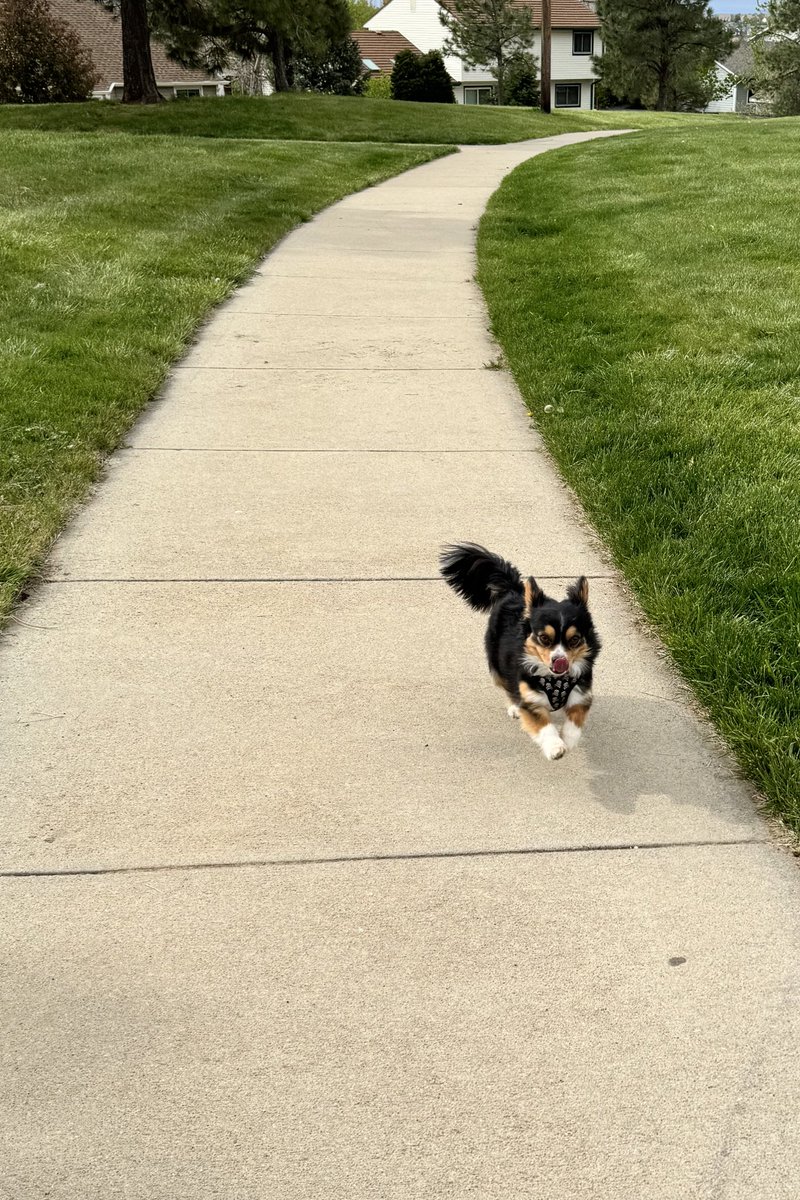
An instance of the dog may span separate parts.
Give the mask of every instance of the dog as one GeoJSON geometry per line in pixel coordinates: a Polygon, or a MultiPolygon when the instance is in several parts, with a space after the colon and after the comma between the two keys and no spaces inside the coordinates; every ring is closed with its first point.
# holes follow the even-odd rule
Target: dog
{"type": "Polygon", "coordinates": [[[485,643],[490,672],[496,685],[507,694],[509,716],[515,717],[549,760],[558,760],[578,743],[592,704],[592,674],[601,645],[588,606],[588,581],[583,575],[567,588],[566,599],[559,601],[547,596],[532,576],[524,580],[515,566],[483,547],[468,542],[443,547],[440,558],[440,571],[448,585],[474,609],[490,613],[485,643]],[[553,713],[564,708],[565,718],[561,734],[550,720],[553,713]]]}

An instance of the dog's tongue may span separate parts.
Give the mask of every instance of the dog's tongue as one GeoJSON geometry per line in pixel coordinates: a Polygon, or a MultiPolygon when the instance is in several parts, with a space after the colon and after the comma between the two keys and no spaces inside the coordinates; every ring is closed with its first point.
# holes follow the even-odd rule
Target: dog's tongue
{"type": "Polygon", "coordinates": [[[569,666],[569,662],[566,656],[561,655],[553,658],[551,662],[551,668],[553,672],[560,675],[566,672],[569,666]]]}

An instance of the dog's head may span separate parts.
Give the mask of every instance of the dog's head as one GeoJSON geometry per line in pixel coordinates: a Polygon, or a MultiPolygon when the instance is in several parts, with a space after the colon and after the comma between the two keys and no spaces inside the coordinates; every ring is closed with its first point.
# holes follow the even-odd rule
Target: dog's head
{"type": "Polygon", "coordinates": [[[529,665],[536,668],[538,674],[578,677],[591,666],[600,648],[600,644],[588,607],[588,580],[583,576],[568,587],[565,600],[558,601],[546,596],[533,577],[528,578],[524,585],[524,600],[523,627],[525,634],[525,654],[529,665]]]}

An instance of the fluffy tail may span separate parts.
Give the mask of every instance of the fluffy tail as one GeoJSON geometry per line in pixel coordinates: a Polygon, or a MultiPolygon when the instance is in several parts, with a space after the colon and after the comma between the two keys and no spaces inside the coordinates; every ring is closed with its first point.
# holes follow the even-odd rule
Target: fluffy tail
{"type": "Polygon", "coordinates": [[[448,585],[473,608],[482,611],[489,610],[498,599],[509,593],[523,594],[523,582],[517,569],[499,556],[478,545],[469,542],[444,547],[440,556],[440,570],[448,585]]]}

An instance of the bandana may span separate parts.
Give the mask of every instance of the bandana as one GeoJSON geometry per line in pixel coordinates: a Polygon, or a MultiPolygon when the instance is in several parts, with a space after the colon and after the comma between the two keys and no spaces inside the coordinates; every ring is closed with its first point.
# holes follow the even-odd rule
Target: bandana
{"type": "Polygon", "coordinates": [[[533,687],[545,693],[553,710],[557,711],[564,707],[570,694],[577,684],[577,680],[571,678],[567,675],[552,677],[535,676],[532,682],[533,687]]]}

